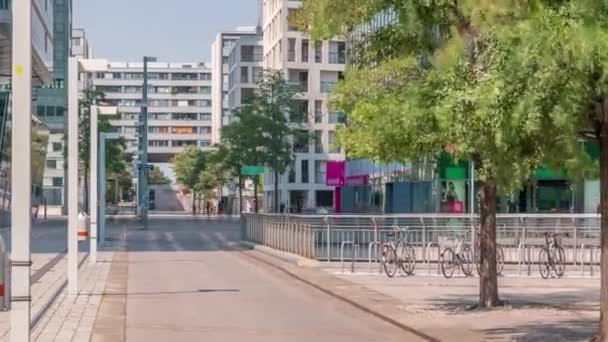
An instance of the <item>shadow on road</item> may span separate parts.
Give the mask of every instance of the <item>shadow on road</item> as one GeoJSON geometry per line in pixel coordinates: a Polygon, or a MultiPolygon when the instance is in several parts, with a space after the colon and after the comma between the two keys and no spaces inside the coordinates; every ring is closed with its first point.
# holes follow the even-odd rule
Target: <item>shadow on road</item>
{"type": "Polygon", "coordinates": [[[555,341],[588,341],[592,338],[598,327],[598,320],[588,319],[578,319],[574,320],[564,320],[556,322],[535,322],[530,324],[520,325],[515,325],[511,327],[504,327],[493,329],[489,329],[484,331],[489,338],[508,337],[514,340],[522,342],[555,341]]]}

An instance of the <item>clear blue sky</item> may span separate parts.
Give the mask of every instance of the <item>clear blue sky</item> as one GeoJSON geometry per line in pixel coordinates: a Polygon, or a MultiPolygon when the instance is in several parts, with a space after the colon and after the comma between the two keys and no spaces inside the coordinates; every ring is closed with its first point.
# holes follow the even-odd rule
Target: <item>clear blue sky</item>
{"type": "Polygon", "coordinates": [[[211,45],[218,31],[229,30],[237,26],[255,26],[258,15],[258,0],[74,0],[74,28],[84,28],[98,58],[105,58],[115,61],[140,61],[143,55],[157,56],[160,61],[183,62],[211,62],[211,45]]]}

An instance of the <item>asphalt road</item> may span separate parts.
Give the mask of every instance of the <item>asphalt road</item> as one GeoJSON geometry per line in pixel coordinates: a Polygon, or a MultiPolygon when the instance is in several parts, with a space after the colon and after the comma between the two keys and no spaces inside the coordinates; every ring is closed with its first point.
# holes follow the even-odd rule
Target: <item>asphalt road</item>
{"type": "Polygon", "coordinates": [[[152,218],[149,230],[139,230],[132,221],[110,225],[109,234],[115,245],[127,249],[128,273],[126,289],[126,341],[178,341],[332,341],[404,341],[403,331],[317,290],[266,265],[254,262],[245,255],[228,247],[227,242],[239,240],[239,222],[217,219],[152,218]]]}

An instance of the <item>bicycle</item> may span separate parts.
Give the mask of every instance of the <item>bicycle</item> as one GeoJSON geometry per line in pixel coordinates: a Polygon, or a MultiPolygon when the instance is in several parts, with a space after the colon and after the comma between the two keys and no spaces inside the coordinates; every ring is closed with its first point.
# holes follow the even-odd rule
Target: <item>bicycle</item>
{"type": "Polygon", "coordinates": [[[456,245],[454,248],[450,247],[446,247],[440,254],[440,263],[442,272],[445,278],[452,278],[455,268],[460,267],[465,276],[472,276],[472,261],[473,253],[469,244],[465,242],[462,238],[456,240],[456,245]]]}
{"type": "Polygon", "coordinates": [[[553,238],[550,238],[550,233],[544,232],[545,244],[539,252],[539,271],[542,278],[547,279],[550,277],[552,268],[557,277],[562,277],[565,271],[565,264],[566,258],[564,249],[561,245],[561,239],[559,234],[553,234],[553,238]]]}
{"type": "MultiPolygon", "coordinates": [[[[399,267],[405,274],[409,275],[413,274],[416,264],[415,249],[404,239],[396,239],[396,232],[394,231],[387,234],[391,239],[388,243],[383,243],[381,247],[381,259],[383,268],[388,277],[390,278],[394,277],[399,267]]],[[[395,231],[405,231],[408,229],[402,229],[395,227],[395,231]]]]}
{"type": "MultiPolygon", "coordinates": [[[[496,261],[497,275],[501,275],[503,271],[504,267],[504,253],[503,249],[501,245],[497,244],[496,247],[496,261]]],[[[480,257],[480,244],[478,239],[475,245],[475,262],[478,276],[481,272],[480,257]]]]}

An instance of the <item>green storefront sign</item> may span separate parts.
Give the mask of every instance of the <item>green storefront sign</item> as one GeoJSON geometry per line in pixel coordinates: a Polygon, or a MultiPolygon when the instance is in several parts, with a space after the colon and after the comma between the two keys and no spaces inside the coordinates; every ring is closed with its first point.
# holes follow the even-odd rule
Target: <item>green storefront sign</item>
{"type": "Polygon", "coordinates": [[[241,170],[241,174],[243,175],[250,176],[254,176],[264,174],[265,170],[265,166],[243,166],[241,170]]]}

